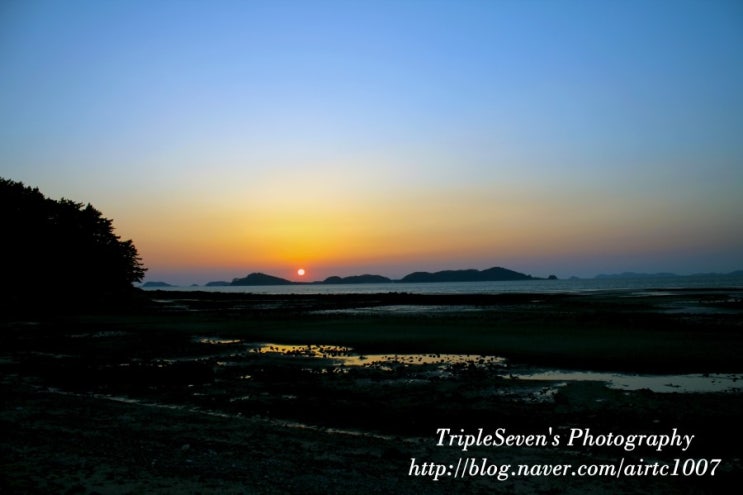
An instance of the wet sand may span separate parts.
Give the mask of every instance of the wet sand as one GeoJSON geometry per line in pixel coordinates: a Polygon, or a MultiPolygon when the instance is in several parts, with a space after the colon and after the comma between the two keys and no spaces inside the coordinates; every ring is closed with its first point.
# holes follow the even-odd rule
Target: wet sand
{"type": "Polygon", "coordinates": [[[718,493],[722,483],[740,478],[743,396],[735,386],[725,392],[691,393],[676,385],[661,393],[645,389],[612,388],[600,381],[523,379],[523,374],[560,368],[578,372],[727,374],[736,378],[743,370],[743,305],[736,289],[630,293],[433,296],[398,294],[291,296],[157,292],[146,293],[155,301],[133,311],[43,318],[15,317],[2,323],[2,424],[0,492],[9,493],[718,493]],[[715,476],[636,477],[516,476],[506,480],[477,476],[463,478],[410,476],[411,458],[454,467],[461,458],[486,458],[488,463],[536,465],[570,463],[671,462],[675,459],[723,459],[715,476]],[[573,427],[624,435],[665,433],[674,429],[696,435],[690,451],[641,449],[630,452],[614,447],[568,447],[563,442],[573,427]],[[493,431],[499,427],[518,434],[558,433],[564,439],[558,447],[478,447],[467,451],[435,445],[437,428],[493,431]]]}

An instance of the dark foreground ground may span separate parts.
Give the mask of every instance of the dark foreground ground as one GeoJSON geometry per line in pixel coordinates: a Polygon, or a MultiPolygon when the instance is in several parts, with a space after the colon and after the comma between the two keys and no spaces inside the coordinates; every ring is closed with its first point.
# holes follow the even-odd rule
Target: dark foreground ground
{"type": "Polygon", "coordinates": [[[320,493],[723,493],[723,486],[742,479],[743,392],[687,393],[681,387],[670,393],[608,388],[603,382],[523,380],[523,370],[560,368],[631,373],[743,373],[743,307],[741,290],[700,290],[579,295],[522,294],[481,296],[421,296],[405,294],[326,296],[269,296],[158,292],[146,293],[154,301],[128,313],[4,318],[0,338],[0,493],[320,493]],[[595,435],[694,435],[690,449],[640,447],[630,451],[614,446],[566,445],[572,428],[588,429],[595,435]],[[500,445],[463,448],[437,445],[439,428],[483,434],[543,435],[548,446],[500,445]],[[492,475],[501,465],[511,465],[498,476],[474,475],[484,464],[492,475]],[[581,464],[602,470],[601,475],[578,476],[581,464]],[[431,463],[442,465],[443,474],[435,482],[431,463]],[[610,468],[636,466],[611,477],[610,468]],[[569,463],[558,475],[545,470],[569,463]],[[667,464],[670,476],[656,475],[667,464]]]}

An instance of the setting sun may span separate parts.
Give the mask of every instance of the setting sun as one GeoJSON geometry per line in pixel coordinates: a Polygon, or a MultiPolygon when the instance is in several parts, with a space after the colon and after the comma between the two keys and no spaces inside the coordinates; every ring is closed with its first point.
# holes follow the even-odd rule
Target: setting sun
{"type": "Polygon", "coordinates": [[[303,268],[299,268],[297,271],[298,276],[304,276],[306,272],[305,271],[303,268]]]}

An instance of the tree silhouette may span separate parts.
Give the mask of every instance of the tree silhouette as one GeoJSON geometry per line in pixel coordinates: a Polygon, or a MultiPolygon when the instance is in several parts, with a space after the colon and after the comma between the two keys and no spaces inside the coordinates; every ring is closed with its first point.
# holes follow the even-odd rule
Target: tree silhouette
{"type": "Polygon", "coordinates": [[[141,281],[146,270],[131,239],[123,241],[114,232],[113,223],[92,206],[64,199],[58,201],[47,198],[36,188],[27,187],[22,183],[0,178],[0,229],[3,239],[0,243],[0,259],[4,263],[3,286],[8,293],[3,299],[5,303],[27,304],[31,301],[47,304],[54,303],[69,304],[74,301],[103,302],[132,292],[132,283],[141,281]]]}

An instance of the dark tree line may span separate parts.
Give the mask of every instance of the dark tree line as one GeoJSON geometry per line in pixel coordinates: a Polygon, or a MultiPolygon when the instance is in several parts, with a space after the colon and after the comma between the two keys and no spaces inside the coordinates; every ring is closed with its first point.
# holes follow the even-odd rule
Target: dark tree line
{"type": "Polygon", "coordinates": [[[67,199],[55,200],[47,198],[36,188],[27,187],[22,183],[0,178],[0,230],[2,237],[0,244],[0,259],[5,266],[0,276],[4,294],[3,303],[12,306],[16,304],[60,305],[83,302],[93,303],[108,302],[131,293],[135,282],[141,281],[146,270],[131,240],[122,240],[114,232],[112,220],[106,218],[90,204],[85,205],[67,199]]]}

